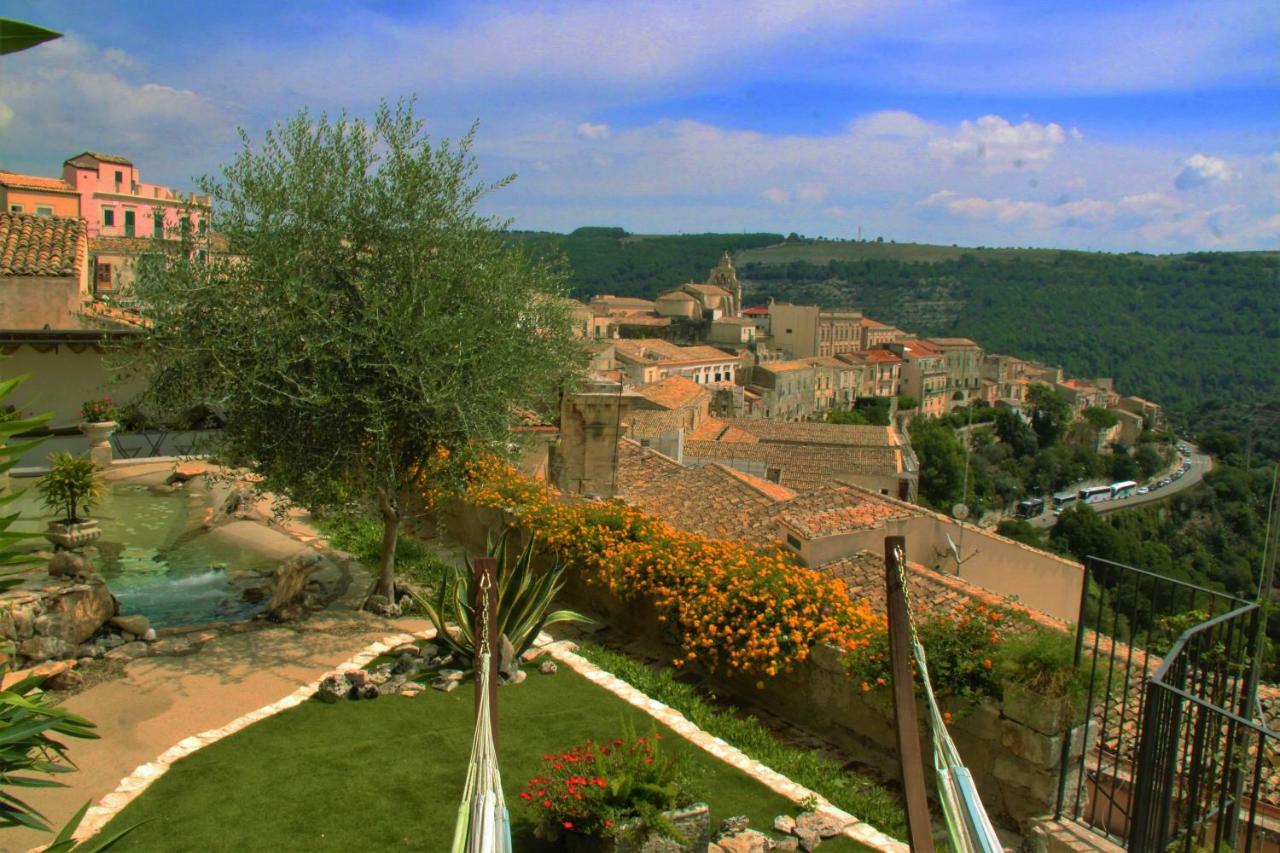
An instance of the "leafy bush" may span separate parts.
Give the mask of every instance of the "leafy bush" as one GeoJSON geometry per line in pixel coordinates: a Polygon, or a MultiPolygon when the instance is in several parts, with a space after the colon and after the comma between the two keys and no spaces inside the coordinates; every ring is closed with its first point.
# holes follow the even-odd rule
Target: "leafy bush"
{"type": "Polygon", "coordinates": [[[526,802],[541,837],[555,838],[567,831],[595,837],[642,837],[650,831],[680,842],[685,842],[664,812],[691,805],[698,797],[678,757],[664,754],[656,727],[646,736],[638,737],[629,723],[622,736],[602,745],[589,740],[562,753],[544,755],[545,768],[542,774],[531,779],[519,796],[526,802]]]}
{"type": "MultiPolygon", "coordinates": [[[[366,515],[348,512],[317,519],[317,525],[325,534],[332,546],[351,553],[372,572],[376,571],[381,555],[383,524],[366,515]]],[[[415,583],[436,589],[449,572],[449,566],[432,550],[410,536],[402,535],[397,539],[396,554],[397,566],[401,576],[415,583]]]]}
{"type": "Polygon", "coordinates": [[[824,797],[833,804],[865,820],[896,838],[906,839],[903,808],[894,795],[869,778],[849,772],[839,761],[815,751],[792,746],[780,740],[755,717],[741,714],[716,703],[714,695],[705,697],[694,687],[676,680],[673,669],[652,667],[620,653],[591,644],[582,644],[578,653],[648,696],[677,710],[702,730],[735,746],[747,755],[824,797]]]}
{"type": "Polygon", "coordinates": [[[67,451],[60,451],[50,455],[51,466],[49,472],[40,479],[37,485],[43,503],[47,508],[62,513],[61,522],[68,524],[74,524],[85,520],[79,517],[82,510],[86,513],[104,493],[104,485],[87,453],[76,457],[67,451]]]}

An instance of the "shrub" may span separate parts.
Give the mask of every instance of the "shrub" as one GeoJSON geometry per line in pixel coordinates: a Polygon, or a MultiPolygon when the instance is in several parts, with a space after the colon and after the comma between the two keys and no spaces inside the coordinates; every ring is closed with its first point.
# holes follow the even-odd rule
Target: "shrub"
{"type": "Polygon", "coordinates": [[[69,525],[83,521],[78,514],[83,510],[86,514],[104,492],[103,484],[88,454],[75,456],[66,450],[50,454],[51,470],[39,480],[37,487],[44,505],[51,510],[62,513],[61,521],[69,525]]]}
{"type": "Polygon", "coordinates": [[[546,488],[523,477],[505,463],[491,458],[473,461],[463,499],[473,504],[510,513],[513,525],[523,525],[534,532],[572,568],[580,572],[587,583],[603,586],[624,601],[651,601],[658,610],[658,620],[673,625],[685,650],[675,665],[698,661],[710,668],[773,676],[806,659],[815,643],[831,643],[851,652],[863,648],[884,631],[884,621],[864,600],[853,601],[843,584],[796,565],[781,551],[762,553],[737,542],[713,539],[681,531],[620,502],[565,503],[546,488]]]}
{"type": "Polygon", "coordinates": [[[543,755],[545,766],[542,774],[531,779],[520,795],[530,809],[539,836],[553,840],[566,831],[595,837],[642,836],[650,832],[684,842],[664,812],[689,805],[698,798],[679,758],[664,754],[656,727],[646,736],[637,737],[632,726],[626,726],[623,736],[601,745],[590,740],[561,753],[543,755]]]}

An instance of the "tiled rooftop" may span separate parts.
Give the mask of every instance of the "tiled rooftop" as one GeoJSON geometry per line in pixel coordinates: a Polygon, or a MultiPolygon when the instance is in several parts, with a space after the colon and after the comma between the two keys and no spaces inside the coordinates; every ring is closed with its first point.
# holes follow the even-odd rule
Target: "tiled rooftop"
{"type": "Polygon", "coordinates": [[[778,507],[774,515],[777,520],[786,524],[810,539],[826,537],[879,526],[891,519],[907,518],[915,514],[905,505],[886,501],[864,490],[840,483],[828,483],[805,493],[778,507]]]}
{"type": "Polygon", "coordinates": [[[15,189],[24,189],[72,194],[76,191],[72,186],[59,178],[51,178],[0,171],[0,185],[15,189]]]}
{"type": "Polygon", "coordinates": [[[80,165],[85,160],[89,158],[102,162],[131,166],[132,162],[123,156],[91,151],[87,151],[64,162],[80,165]]]}
{"type": "Polygon", "coordinates": [[[816,487],[842,476],[875,475],[896,476],[903,470],[900,450],[890,447],[836,447],[829,445],[791,445],[760,442],[752,443],[741,441],[702,441],[685,438],[684,451],[686,458],[707,461],[720,461],[732,467],[735,461],[758,466],[780,468],[782,485],[798,490],[816,487]]]}
{"type": "Polygon", "coordinates": [[[651,402],[666,409],[675,409],[694,404],[705,398],[709,399],[712,395],[706,388],[683,376],[672,376],[656,382],[637,386],[634,390],[651,402]]]}
{"type": "Polygon", "coordinates": [[[77,218],[35,216],[24,214],[0,213],[0,276],[75,276],[85,256],[86,245],[84,221],[77,218]]]}
{"type": "Polygon", "coordinates": [[[831,424],[818,422],[793,422],[754,418],[724,419],[726,425],[736,427],[756,436],[762,442],[789,444],[819,444],[845,446],[886,447],[897,447],[901,443],[891,427],[880,426],[831,424]]]}
{"type": "Polygon", "coordinates": [[[669,458],[626,438],[618,443],[619,454],[617,493],[623,499],[652,513],[678,528],[716,538],[737,539],[760,545],[776,544],[775,523],[766,510],[780,502],[794,497],[794,492],[777,485],[716,465],[693,468],[680,465],[669,458]]]}

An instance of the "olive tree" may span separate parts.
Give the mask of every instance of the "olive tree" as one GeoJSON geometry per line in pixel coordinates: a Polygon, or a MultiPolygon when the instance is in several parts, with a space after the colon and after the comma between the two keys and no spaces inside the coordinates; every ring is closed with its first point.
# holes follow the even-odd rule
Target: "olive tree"
{"type": "Polygon", "coordinates": [[[150,379],[150,404],[173,411],[206,405],[226,419],[218,450],[223,459],[261,474],[264,487],[311,508],[363,500],[376,507],[385,526],[377,591],[393,599],[395,546],[402,520],[417,507],[430,478],[447,474],[468,447],[508,452],[520,416],[550,410],[585,358],[573,337],[562,264],[535,259],[505,232],[506,224],[476,212],[479,199],[514,179],[480,183],[471,149],[475,128],[455,144],[430,140],[410,101],[381,105],[372,121],[302,113],[267,132],[258,146],[241,130],[241,150],[219,175],[200,179],[200,188],[211,196],[213,226],[208,235],[182,230],[182,248],[141,264],[134,294],[149,327],[143,356],[150,379]]]}

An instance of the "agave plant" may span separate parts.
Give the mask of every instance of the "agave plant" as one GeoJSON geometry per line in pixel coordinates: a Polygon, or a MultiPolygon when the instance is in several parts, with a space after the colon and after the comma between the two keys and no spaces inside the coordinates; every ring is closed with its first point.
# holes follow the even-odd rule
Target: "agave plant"
{"type": "MultiPolygon", "coordinates": [[[[497,633],[511,643],[517,659],[529,648],[543,629],[553,624],[572,621],[587,622],[587,618],[571,610],[548,611],[552,601],[563,585],[563,577],[567,567],[558,560],[540,576],[532,566],[535,549],[535,537],[531,538],[519,555],[512,559],[508,549],[511,530],[505,530],[496,540],[490,537],[487,550],[489,556],[496,559],[498,572],[498,606],[496,615],[497,633]]],[[[465,570],[451,566],[433,601],[415,592],[414,598],[435,626],[437,634],[435,641],[457,656],[469,659],[474,658],[476,647],[473,629],[477,579],[474,566],[468,556],[465,570]],[[456,636],[446,629],[450,624],[458,627],[456,636]]]]}

